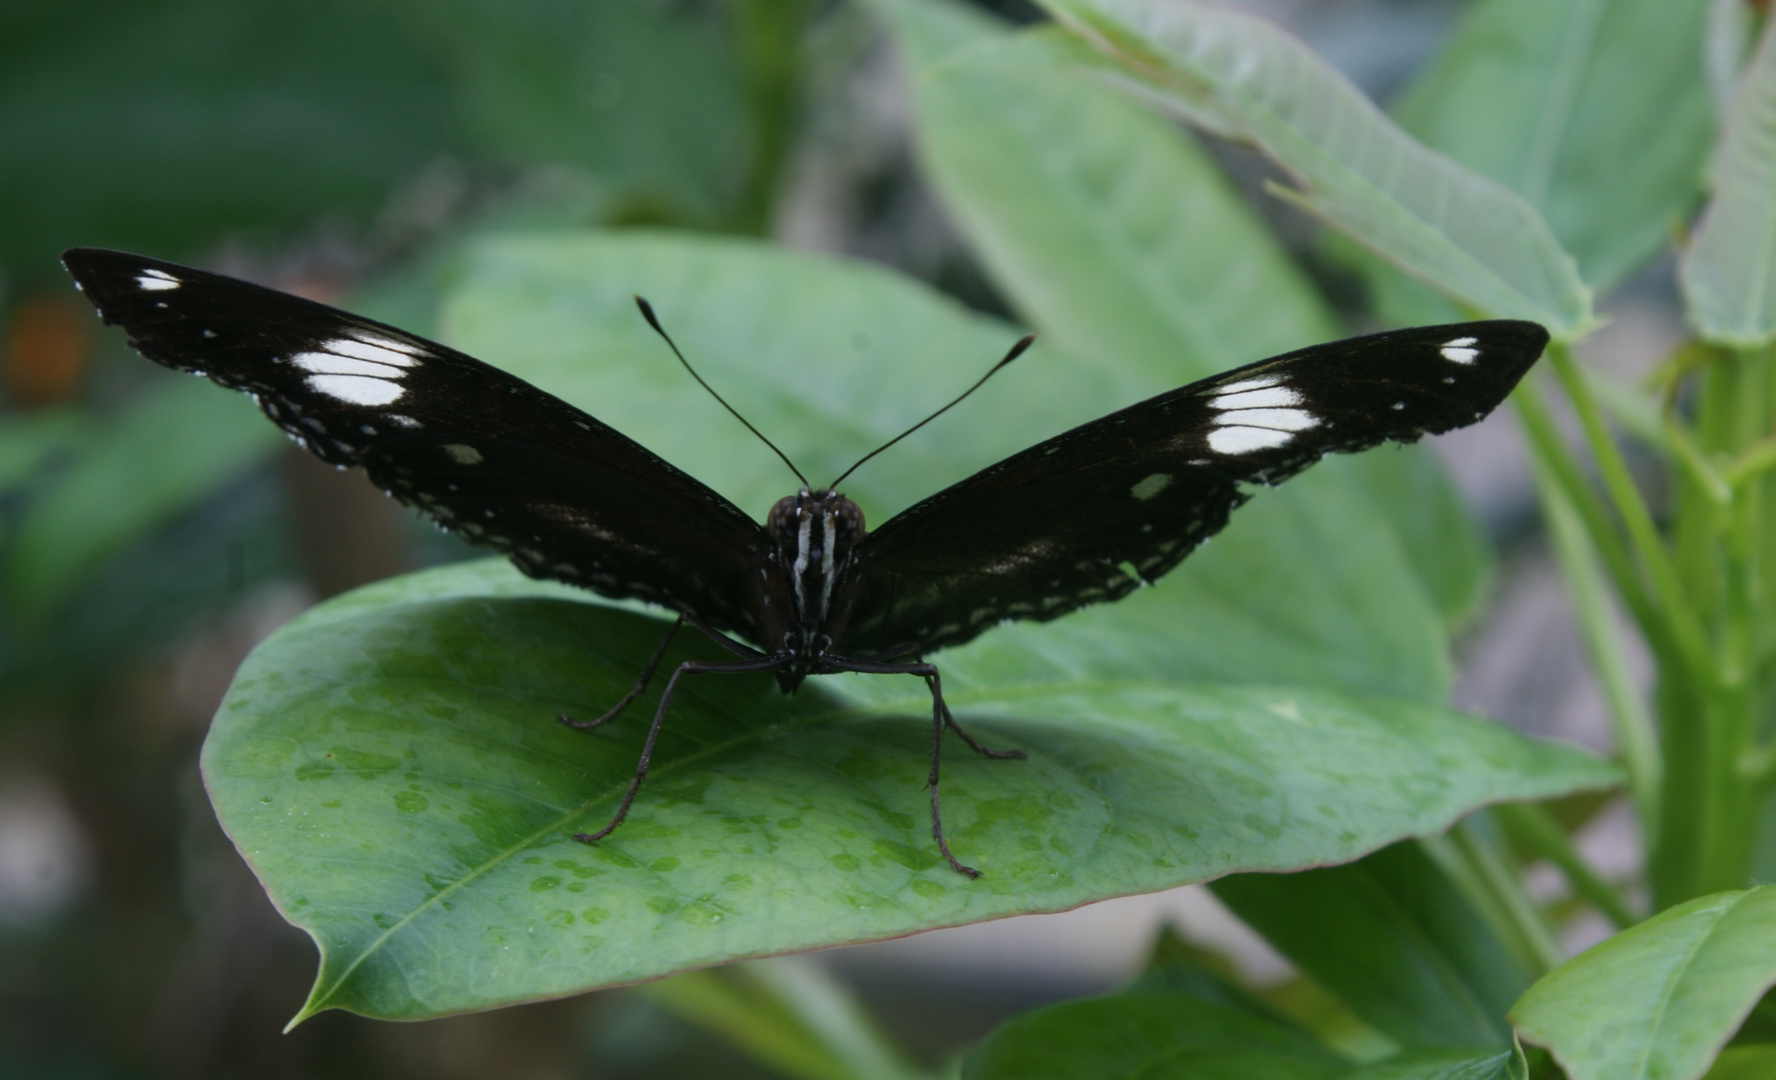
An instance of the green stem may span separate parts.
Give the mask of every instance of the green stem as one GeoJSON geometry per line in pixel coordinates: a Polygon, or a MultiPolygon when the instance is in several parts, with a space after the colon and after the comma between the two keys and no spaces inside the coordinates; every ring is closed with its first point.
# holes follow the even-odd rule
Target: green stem
{"type": "Polygon", "coordinates": [[[1533,458],[1545,470],[1549,482],[1563,493],[1579,516],[1625,606],[1650,642],[1662,641],[1663,624],[1636,568],[1607,511],[1582,473],[1576,460],[1565,446],[1533,379],[1524,379],[1512,394],[1533,458]]]}
{"type": "Polygon", "coordinates": [[[1730,487],[1739,487],[1761,476],[1776,465],[1776,438],[1769,438],[1758,442],[1730,464],[1721,477],[1730,487]]]}
{"type": "Polygon", "coordinates": [[[1630,543],[1649,580],[1672,639],[1693,678],[1703,686],[1719,686],[1718,673],[1705,632],[1686,595],[1676,569],[1647,508],[1569,350],[1563,345],[1551,346],[1546,355],[1567,394],[1596,461],[1604,487],[1628,535],[1630,543]]]}
{"type": "Polygon", "coordinates": [[[1603,689],[1619,753],[1628,776],[1629,789],[1649,847],[1661,821],[1659,805],[1662,771],[1656,728],[1640,690],[1636,687],[1617,619],[1607,597],[1595,549],[1565,491],[1554,481],[1546,464],[1537,457],[1533,465],[1548,530],[1594,670],[1603,689]]]}
{"type": "Polygon", "coordinates": [[[1592,904],[1619,929],[1624,929],[1638,921],[1622,901],[1617,891],[1595,873],[1573,847],[1565,831],[1545,809],[1533,804],[1502,804],[1493,808],[1500,822],[1517,842],[1537,855],[1547,859],[1561,870],[1576,894],[1592,904]]]}
{"type": "Polygon", "coordinates": [[[1477,834],[1472,823],[1464,820],[1443,836],[1420,841],[1429,856],[1441,866],[1534,979],[1540,977],[1563,960],[1558,943],[1538,908],[1524,891],[1520,879],[1504,865],[1489,845],[1477,834]]]}

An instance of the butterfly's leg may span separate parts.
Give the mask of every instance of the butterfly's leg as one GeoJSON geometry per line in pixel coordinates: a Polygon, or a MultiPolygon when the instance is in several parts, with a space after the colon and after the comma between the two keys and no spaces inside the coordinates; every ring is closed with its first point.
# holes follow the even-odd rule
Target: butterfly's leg
{"type": "Polygon", "coordinates": [[[685,675],[715,672],[736,673],[766,670],[780,666],[792,659],[791,654],[731,662],[685,661],[677,667],[667,684],[646,737],[643,748],[630,783],[613,818],[601,829],[594,833],[575,833],[573,839],[585,843],[594,843],[609,835],[625,819],[635,796],[647,773],[649,762],[666,713],[680,678],[685,675]]]}
{"type": "Polygon", "coordinates": [[[942,704],[941,690],[937,683],[937,677],[935,674],[925,680],[933,695],[935,701],[939,702],[943,711],[943,721],[951,730],[976,752],[988,758],[998,760],[1025,760],[1027,755],[1022,749],[1013,749],[1000,751],[989,748],[978,742],[963,729],[954,719],[947,705],[942,704]]]}
{"type": "Polygon", "coordinates": [[[918,664],[911,667],[924,669],[910,672],[922,676],[931,692],[933,703],[932,744],[928,782],[933,836],[941,853],[953,869],[973,879],[981,875],[978,870],[960,863],[950,851],[942,828],[939,798],[939,779],[942,732],[949,719],[947,706],[943,702],[939,679],[934,665],[918,664]]]}
{"type": "MultiPolygon", "coordinates": [[[[955,720],[946,705],[944,709],[944,723],[973,750],[986,757],[997,760],[1023,760],[1027,755],[1021,750],[996,751],[984,746],[968,734],[955,720]]],[[[898,658],[910,656],[914,664],[922,664],[923,660],[915,644],[909,644],[854,659],[868,663],[881,664],[898,658]]],[[[926,680],[935,697],[941,701],[941,693],[935,682],[935,674],[926,680]]]]}
{"type": "MultiPolygon", "coordinates": [[[[950,850],[942,828],[938,785],[939,780],[942,734],[946,724],[955,727],[942,696],[940,680],[936,666],[929,663],[886,663],[873,659],[845,658],[827,656],[822,658],[824,665],[831,671],[852,671],[877,674],[910,674],[923,678],[932,695],[932,744],[930,769],[928,775],[933,836],[940,851],[953,870],[971,877],[980,877],[980,872],[959,862],[950,850]]],[[[987,752],[964,734],[970,745],[987,752]]]]}
{"type": "Polygon", "coordinates": [[[616,718],[634,699],[644,692],[664,653],[685,618],[681,615],[671,626],[644,667],[635,686],[602,716],[590,721],[577,721],[567,714],[558,715],[558,722],[579,730],[590,730],[601,726],[616,718]]]}

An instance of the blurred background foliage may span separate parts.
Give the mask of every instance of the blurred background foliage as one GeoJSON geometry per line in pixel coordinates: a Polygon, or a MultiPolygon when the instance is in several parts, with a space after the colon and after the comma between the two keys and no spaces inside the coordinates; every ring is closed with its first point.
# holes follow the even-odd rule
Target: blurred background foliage
{"type": "MultiPolygon", "coordinates": [[[[932,282],[985,311],[1004,311],[912,169],[895,72],[879,30],[856,6],[824,0],[74,0],[0,6],[0,752],[0,1077],[775,1076],[642,994],[619,991],[419,1025],[384,1025],[333,1012],[279,1035],[308,988],[314,950],[276,915],[215,824],[195,764],[206,723],[239,657],[271,628],[307,604],[373,579],[469,552],[400,513],[357,477],[337,474],[293,451],[243,400],[145,364],[97,326],[55,261],[68,245],[111,246],[204,265],[328,300],[427,334],[457,246],[488,229],[647,224],[774,237],[798,247],[870,256],[932,282]]],[[[877,1018],[927,1066],[938,1066],[1004,1017],[1083,988],[994,979],[861,979],[856,987],[877,1018]]],[[[1397,0],[1272,4],[1372,93],[1390,92],[1439,42],[1461,5],[1397,0]]],[[[1307,232],[1273,202],[1257,204],[1300,249],[1307,232]]],[[[1261,172],[1249,156],[1221,151],[1236,178],[1256,189],[1261,172]]],[[[1352,290],[1317,251],[1306,258],[1336,297],[1352,290]]],[[[979,4],[1017,22],[1036,17],[1021,0],[979,4]]]]}

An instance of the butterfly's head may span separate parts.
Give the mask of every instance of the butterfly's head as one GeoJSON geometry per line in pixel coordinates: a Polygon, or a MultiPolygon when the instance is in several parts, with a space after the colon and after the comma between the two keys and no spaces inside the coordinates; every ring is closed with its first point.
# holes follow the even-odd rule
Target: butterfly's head
{"type": "Polygon", "coordinates": [[[821,640],[826,627],[834,586],[844,571],[852,550],[866,535],[863,515],[855,503],[833,490],[803,491],[777,501],[765,523],[792,582],[801,639],[796,646],[799,652],[811,654],[825,648],[821,640]]]}

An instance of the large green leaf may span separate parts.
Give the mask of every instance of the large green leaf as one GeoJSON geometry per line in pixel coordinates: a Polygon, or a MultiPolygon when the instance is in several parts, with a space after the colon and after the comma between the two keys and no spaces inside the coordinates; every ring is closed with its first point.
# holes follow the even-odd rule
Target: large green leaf
{"type": "Polygon", "coordinates": [[[1056,16],[1111,57],[1142,89],[1207,128],[1250,140],[1301,181],[1300,191],[1277,191],[1398,266],[1482,313],[1541,321],[1558,340],[1576,337],[1592,323],[1590,297],[1572,261],[1537,212],[1521,197],[1415,142],[1323,60],[1264,20],[1219,6],[1149,0],[1045,0],[1056,16]]]}
{"type": "Polygon", "coordinates": [[[1226,878],[1211,886],[1219,898],[1306,973],[1334,994],[1366,1022],[1405,1045],[1509,1045],[1511,1035],[1503,1014],[1531,980],[1434,861],[1416,844],[1396,845],[1351,864],[1282,877],[1249,875],[1226,878]]]}
{"type": "Polygon", "coordinates": [[[1548,1048],[1572,1080],[1693,1080],[1707,1073],[1711,1061],[1766,990],[1776,983],[1776,885],[1749,890],[1719,893],[1681,904],[1602,942],[1550,972],[1529,989],[1511,1010],[1511,1019],[1525,1039],[1548,1048]]]}
{"type": "MultiPolygon", "coordinates": [[[[1238,364],[1338,336],[1340,327],[1278,244],[1194,142],[1088,76],[1097,68],[1071,40],[1051,31],[1013,35],[980,16],[931,0],[885,0],[875,5],[888,16],[911,71],[918,143],[926,169],[995,280],[1046,340],[1136,398],[1238,364]]],[[[1419,450],[1338,462],[1289,488],[1285,497],[1339,522],[1382,513],[1404,543],[1406,562],[1447,618],[1458,618],[1475,604],[1490,566],[1484,545],[1432,458],[1419,450]]]]}
{"type": "Polygon", "coordinates": [[[1672,241],[1673,229],[1694,204],[1713,121],[1702,68],[1702,29],[1707,0],[1489,0],[1476,5],[1445,51],[1399,100],[1393,112],[1403,128],[1430,146],[1520,194],[1543,215],[1594,291],[1606,291],[1672,241]]]}
{"type": "Polygon", "coordinates": [[[4,584],[8,598],[24,613],[40,613],[66,595],[110,555],[185,512],[259,462],[283,443],[279,430],[265,421],[244,397],[193,378],[167,376],[109,424],[109,429],[91,436],[64,470],[29,493],[4,556],[4,584]]]}
{"type": "MultiPolygon", "coordinates": [[[[893,273],[863,264],[802,256],[758,243],[636,232],[512,238],[481,244],[466,261],[445,321],[454,342],[580,405],[705,481],[759,518],[796,483],[765,449],[686,376],[634,310],[631,293],[645,294],[706,377],[820,484],[910,424],[1000,356],[1017,334],[893,273]]],[[[1045,627],[1014,626],[946,657],[945,674],[961,685],[1018,670],[1030,679],[1097,677],[1302,683],[1440,701],[1448,678],[1443,631],[1385,522],[1337,483],[1308,486],[1312,475],[1274,492],[1260,492],[1229,527],[1154,589],[1045,627]]],[[[962,407],[861,469],[845,486],[873,523],[1015,450],[1128,402],[1102,373],[1118,366],[1150,378],[1151,359],[1121,355],[1091,369],[1038,346],[962,407]]]]}
{"type": "Polygon", "coordinates": [[[1747,347],[1761,346],[1776,337],[1776,200],[1771,197],[1776,185],[1776,32],[1768,25],[1761,44],[1742,78],[1728,114],[1713,168],[1713,197],[1679,266],[1689,319],[1703,337],[1716,342],[1747,347]]]}
{"type": "Polygon", "coordinates": [[[849,695],[864,680],[820,679],[785,700],[767,676],[693,680],[680,690],[632,817],[607,843],[586,847],[570,836],[609,817],[637,758],[647,707],[592,736],[553,723],[558,712],[593,716],[626,689],[664,623],[588,602],[568,587],[527,581],[502,562],[459,565],[370,586],[321,606],[272,635],[242,666],[205,743],[203,773],[220,819],[283,913],[320,944],[322,969],[304,1015],[333,1006],[382,1017],[418,1017],[556,995],[749,956],[867,940],[1027,911],[1047,911],[1243,870],[1285,870],[1351,859],[1397,836],[1435,832],[1481,802],[1539,797],[1614,782],[1614,769],[1585,755],[1429,706],[1320,691],[1079,680],[951,692],[956,713],[988,742],[1024,748],[1027,762],[992,761],[952,751],[943,776],[947,828],[959,853],[985,873],[971,882],[944,866],[929,838],[923,782],[929,744],[930,701],[918,679],[881,679],[871,700],[849,695]]]}

